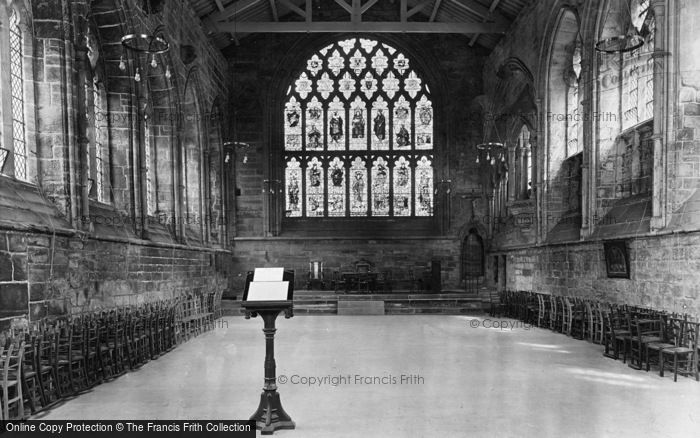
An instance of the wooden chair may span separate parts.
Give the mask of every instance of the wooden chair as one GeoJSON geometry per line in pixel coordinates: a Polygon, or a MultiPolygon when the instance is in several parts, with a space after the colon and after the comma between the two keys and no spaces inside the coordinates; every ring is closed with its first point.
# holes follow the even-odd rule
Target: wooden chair
{"type": "Polygon", "coordinates": [[[59,370],[56,349],[57,336],[55,327],[45,327],[37,337],[37,352],[36,359],[39,382],[41,387],[41,392],[45,403],[42,407],[47,408],[60,400],[62,395],[60,389],[58,374],[59,370]]]}
{"type": "Polygon", "coordinates": [[[321,261],[309,261],[309,269],[307,283],[307,289],[309,290],[316,286],[318,286],[321,290],[325,289],[325,283],[323,267],[324,263],[321,261]]]}
{"type": "Polygon", "coordinates": [[[24,410],[24,401],[21,380],[23,357],[25,349],[24,340],[18,345],[13,341],[9,341],[6,346],[0,360],[0,389],[2,392],[2,418],[5,420],[21,420],[25,419],[24,410]]]}
{"type": "Polygon", "coordinates": [[[606,322],[605,324],[606,330],[604,355],[618,360],[621,351],[623,354],[623,363],[627,361],[628,347],[631,337],[631,333],[628,320],[624,313],[626,310],[617,308],[611,306],[610,310],[606,315],[606,322]]]}
{"type": "Polygon", "coordinates": [[[655,362],[657,366],[661,367],[661,351],[665,348],[670,348],[675,347],[670,336],[671,331],[670,327],[670,323],[668,315],[663,314],[659,316],[659,334],[660,340],[655,342],[650,342],[645,345],[646,368],[647,373],[650,369],[652,362],[655,362]]]}
{"type": "Polygon", "coordinates": [[[496,290],[490,290],[489,295],[490,313],[491,317],[501,317],[503,314],[506,308],[502,295],[496,290]]]}
{"type": "Polygon", "coordinates": [[[648,343],[660,343],[662,339],[660,335],[661,330],[660,325],[660,320],[656,319],[643,319],[639,317],[634,320],[632,327],[632,334],[630,340],[630,361],[629,366],[636,369],[642,369],[643,361],[649,361],[646,355],[648,343]]]}
{"type": "Polygon", "coordinates": [[[550,304],[549,317],[549,328],[554,331],[556,330],[557,324],[558,304],[558,300],[556,296],[550,295],[549,300],[550,304]]]}
{"type": "Polygon", "coordinates": [[[39,380],[39,374],[37,370],[37,353],[38,337],[36,334],[32,335],[25,333],[24,340],[24,355],[22,363],[21,377],[22,383],[22,390],[29,407],[31,413],[35,414],[39,408],[46,406],[46,402],[42,392],[42,387],[39,380]]]}
{"type": "Polygon", "coordinates": [[[684,374],[693,375],[697,382],[700,378],[698,371],[698,340],[700,327],[700,323],[687,321],[683,319],[671,317],[670,322],[671,334],[674,346],[662,349],[660,353],[660,376],[664,377],[664,371],[667,366],[667,358],[669,361],[668,367],[672,366],[674,373],[674,382],[677,381],[677,376],[679,373],[684,374]]]}

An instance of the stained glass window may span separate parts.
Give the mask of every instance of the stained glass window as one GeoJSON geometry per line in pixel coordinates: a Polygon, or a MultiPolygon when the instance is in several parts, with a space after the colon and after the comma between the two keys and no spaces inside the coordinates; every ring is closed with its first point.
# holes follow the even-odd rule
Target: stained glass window
{"type": "Polygon", "coordinates": [[[345,191],[346,185],[346,173],[343,162],[336,156],[330,164],[327,178],[328,182],[328,206],[329,216],[340,217],[345,217],[345,203],[346,195],[345,191]]]}
{"type": "Polygon", "coordinates": [[[24,113],[24,88],[23,65],[23,41],[19,15],[16,10],[12,9],[9,26],[10,34],[10,58],[11,84],[11,98],[13,143],[14,161],[14,174],[16,178],[23,180],[27,180],[27,158],[26,129],[24,113]]]}
{"type": "Polygon", "coordinates": [[[144,147],[145,155],[146,177],[147,213],[149,216],[155,215],[156,211],[155,180],[153,164],[152,158],[153,154],[152,149],[150,120],[146,117],[144,124],[144,147]]]}
{"type": "Polygon", "coordinates": [[[300,163],[295,158],[291,158],[287,164],[285,172],[286,206],[286,215],[289,217],[301,217],[302,215],[300,193],[301,195],[302,177],[300,163]]]}
{"type": "Polygon", "coordinates": [[[324,216],[324,178],[323,176],[324,170],[321,163],[317,157],[314,157],[310,162],[306,170],[307,174],[306,187],[307,191],[306,208],[306,212],[307,216],[324,216]]]}
{"type": "Polygon", "coordinates": [[[375,161],[372,167],[372,171],[371,175],[372,179],[372,186],[371,190],[372,202],[372,216],[388,216],[390,211],[390,198],[389,175],[389,169],[387,164],[382,157],[378,157],[375,161]]]}
{"type": "Polygon", "coordinates": [[[367,182],[367,171],[365,162],[359,157],[356,157],[352,164],[350,176],[351,180],[350,185],[350,212],[351,216],[366,216],[368,211],[367,196],[368,185],[367,182]]]}
{"type": "Polygon", "coordinates": [[[423,156],[417,164],[416,169],[416,189],[415,194],[416,216],[432,216],[433,212],[433,170],[431,161],[427,157],[423,156]]]}
{"type": "Polygon", "coordinates": [[[104,182],[103,144],[105,139],[104,130],[104,125],[105,115],[101,92],[99,84],[93,80],[92,90],[93,96],[93,106],[94,112],[93,116],[94,142],[92,146],[93,150],[95,166],[94,179],[95,190],[94,192],[96,197],[99,202],[105,202],[104,182]]]}
{"type": "Polygon", "coordinates": [[[405,55],[391,46],[367,38],[350,38],[329,45],[315,53],[301,65],[305,68],[293,79],[287,92],[282,110],[284,127],[283,146],[285,161],[284,179],[286,216],[291,218],[310,217],[345,217],[432,216],[434,212],[434,173],[432,152],[434,148],[434,110],[427,84],[405,55]]]}
{"type": "Polygon", "coordinates": [[[572,57],[572,62],[570,67],[566,72],[565,82],[567,86],[567,124],[566,157],[571,156],[581,151],[582,140],[580,140],[583,126],[581,115],[581,97],[580,90],[581,68],[582,43],[579,37],[576,41],[576,43],[572,57]]]}

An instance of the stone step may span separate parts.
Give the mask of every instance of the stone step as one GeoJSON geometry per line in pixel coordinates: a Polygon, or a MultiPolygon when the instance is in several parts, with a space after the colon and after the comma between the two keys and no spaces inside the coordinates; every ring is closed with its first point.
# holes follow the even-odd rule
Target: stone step
{"type": "Polygon", "coordinates": [[[343,300],[338,302],[337,307],[337,315],[385,315],[384,301],[359,301],[343,300]]]}

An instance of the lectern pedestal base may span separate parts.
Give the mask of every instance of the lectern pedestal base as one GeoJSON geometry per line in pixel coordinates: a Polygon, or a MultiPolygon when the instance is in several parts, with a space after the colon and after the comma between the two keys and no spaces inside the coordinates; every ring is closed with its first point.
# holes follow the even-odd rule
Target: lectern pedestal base
{"type": "Polygon", "coordinates": [[[261,395],[260,403],[257,410],[250,419],[255,420],[257,429],[261,430],[261,435],[269,435],[273,434],[275,430],[282,429],[295,429],[295,425],[290,416],[286,413],[282,407],[279,395],[275,390],[265,390],[261,395]]]}

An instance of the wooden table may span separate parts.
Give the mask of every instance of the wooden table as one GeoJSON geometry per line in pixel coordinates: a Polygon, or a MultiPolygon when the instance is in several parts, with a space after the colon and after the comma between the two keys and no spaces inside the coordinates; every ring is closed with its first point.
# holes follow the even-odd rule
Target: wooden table
{"type": "Polygon", "coordinates": [[[359,292],[362,292],[359,286],[362,283],[367,283],[367,291],[371,293],[376,290],[376,281],[378,276],[378,272],[343,272],[341,275],[345,284],[345,292],[348,293],[355,289],[359,292]]]}

